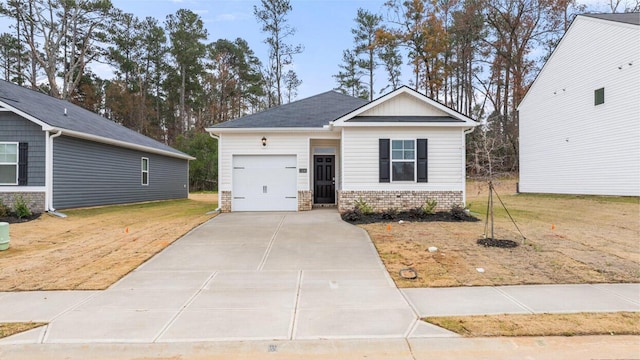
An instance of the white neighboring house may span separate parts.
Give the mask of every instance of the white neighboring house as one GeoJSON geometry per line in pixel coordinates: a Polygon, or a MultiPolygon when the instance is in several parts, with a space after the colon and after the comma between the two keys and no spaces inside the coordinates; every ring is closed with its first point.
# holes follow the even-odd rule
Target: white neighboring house
{"type": "Polygon", "coordinates": [[[520,122],[520,168],[519,191],[525,193],[547,193],[640,196],[640,13],[635,13],[621,14],[593,14],[577,16],[544,66],[518,107],[520,122]]]}
{"type": "Polygon", "coordinates": [[[377,210],[414,208],[423,205],[427,199],[436,199],[441,210],[465,202],[465,135],[477,125],[475,121],[407,87],[401,87],[371,102],[331,91],[216,125],[206,130],[218,140],[219,203],[222,211],[287,211],[310,210],[315,204],[336,205],[340,211],[350,210],[358,199],[363,199],[377,210]]]}

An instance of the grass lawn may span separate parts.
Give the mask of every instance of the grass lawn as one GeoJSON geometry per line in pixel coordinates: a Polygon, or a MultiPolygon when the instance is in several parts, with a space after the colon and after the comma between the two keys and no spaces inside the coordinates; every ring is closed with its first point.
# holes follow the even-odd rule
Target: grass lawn
{"type": "Polygon", "coordinates": [[[640,313],[628,312],[619,312],[617,313],[587,313],[565,314],[507,315],[472,316],[452,317],[430,317],[423,320],[467,337],[523,336],[564,336],[587,335],[640,335],[640,313]]]}
{"type": "Polygon", "coordinates": [[[189,231],[214,216],[205,213],[217,208],[217,194],[198,194],[187,199],[61,211],[69,217],[59,218],[46,214],[34,221],[10,225],[10,235],[11,241],[9,250],[0,252],[0,291],[47,290],[97,290],[106,288],[189,231]]]}
{"type": "Polygon", "coordinates": [[[399,224],[395,222],[360,225],[368,231],[390,274],[399,287],[491,286],[496,285],[631,282],[640,282],[640,200],[636,197],[614,197],[516,194],[514,180],[495,181],[497,191],[526,237],[524,241],[495,198],[495,238],[519,241],[520,246],[510,249],[479,246],[476,242],[484,234],[484,219],[487,203],[487,183],[471,181],[467,182],[467,204],[483,220],[475,223],[456,223],[434,222],[399,224]],[[413,267],[419,275],[416,280],[405,280],[398,275],[399,269],[413,267]],[[429,253],[426,248],[436,246],[440,251],[429,253]],[[387,224],[392,224],[391,231],[387,230],[387,224]],[[476,268],[484,268],[483,274],[476,268]]]}
{"type": "Polygon", "coordinates": [[[15,334],[33,329],[42,326],[46,325],[48,323],[26,322],[17,322],[13,323],[0,323],[0,338],[7,337],[15,334]]]}

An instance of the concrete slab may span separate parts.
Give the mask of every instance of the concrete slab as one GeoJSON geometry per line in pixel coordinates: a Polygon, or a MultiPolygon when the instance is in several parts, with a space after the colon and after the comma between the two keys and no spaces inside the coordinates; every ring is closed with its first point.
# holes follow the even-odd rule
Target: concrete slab
{"type": "Polygon", "coordinates": [[[214,289],[201,291],[188,306],[188,310],[203,309],[262,309],[266,311],[273,309],[284,309],[293,310],[295,306],[297,295],[297,289],[293,288],[289,289],[228,289],[214,289]]]}
{"type": "Polygon", "coordinates": [[[640,284],[594,284],[593,287],[614,293],[626,299],[635,303],[640,304],[640,284]]]}
{"type": "Polygon", "coordinates": [[[356,288],[365,287],[395,287],[394,283],[388,278],[386,270],[349,270],[345,271],[329,270],[308,270],[303,272],[301,289],[320,288],[337,288],[352,287],[356,288]]]}
{"type": "Polygon", "coordinates": [[[109,288],[114,290],[133,289],[165,289],[169,290],[190,289],[198,289],[205,285],[208,279],[216,273],[209,271],[148,271],[134,271],[109,288]]]}
{"type": "Polygon", "coordinates": [[[428,323],[420,320],[417,320],[416,324],[409,334],[408,338],[431,338],[454,337],[460,337],[460,335],[450,331],[428,323]]]}
{"type": "Polygon", "coordinates": [[[2,307],[12,311],[0,311],[0,322],[20,322],[25,321],[44,322],[48,322],[56,317],[80,304],[99,292],[94,291],[36,291],[32,292],[22,292],[10,293],[2,298],[2,307]]]}
{"type": "Polygon", "coordinates": [[[640,306],[630,301],[621,298],[615,294],[597,289],[590,285],[546,285],[524,286],[510,286],[500,287],[499,290],[536,312],[545,313],[562,313],[612,311],[640,311],[640,306]]]}
{"type": "Polygon", "coordinates": [[[408,308],[407,303],[396,288],[386,287],[376,287],[372,288],[360,287],[346,287],[328,288],[311,288],[301,289],[300,293],[299,306],[300,309],[328,308],[350,308],[354,309],[369,308],[385,309],[388,308],[408,308]]]}
{"type": "Polygon", "coordinates": [[[415,319],[415,315],[408,308],[372,309],[354,309],[328,308],[316,309],[299,309],[297,315],[297,320],[293,339],[329,339],[352,338],[401,338],[406,336],[415,319]]]}
{"type": "Polygon", "coordinates": [[[514,313],[531,313],[527,309],[521,306],[501,293],[490,287],[466,287],[462,288],[427,288],[405,289],[401,290],[421,317],[434,316],[475,315],[491,314],[514,313]]]}
{"type": "Polygon", "coordinates": [[[41,343],[46,331],[47,325],[16,334],[12,336],[0,339],[0,345],[21,344],[36,344],[41,343]]]}
{"type": "Polygon", "coordinates": [[[179,315],[173,324],[159,337],[158,342],[182,342],[228,340],[267,340],[288,339],[290,335],[290,330],[293,314],[293,310],[281,309],[271,309],[267,312],[263,309],[239,310],[195,310],[187,309],[179,315]]]}
{"type": "Polygon", "coordinates": [[[106,311],[71,311],[50,324],[44,342],[49,343],[85,343],[116,342],[129,343],[133,342],[146,343],[153,342],[161,330],[175,315],[177,311],[166,311],[148,310],[144,311],[118,310],[113,309],[106,311]]]}
{"type": "Polygon", "coordinates": [[[300,271],[222,271],[217,273],[215,277],[207,284],[206,289],[296,289],[298,285],[298,279],[300,275],[300,271]]]}
{"type": "Polygon", "coordinates": [[[197,290],[193,289],[112,289],[112,290],[101,292],[74,310],[80,311],[91,312],[115,310],[130,310],[135,311],[158,310],[167,310],[176,312],[182,308],[188,300],[194,296],[197,290]]]}
{"type": "Polygon", "coordinates": [[[184,246],[168,248],[141,266],[137,271],[155,271],[159,270],[178,271],[190,270],[195,271],[238,270],[256,270],[262,259],[267,246],[263,245],[230,244],[196,245],[186,244],[184,246]]]}

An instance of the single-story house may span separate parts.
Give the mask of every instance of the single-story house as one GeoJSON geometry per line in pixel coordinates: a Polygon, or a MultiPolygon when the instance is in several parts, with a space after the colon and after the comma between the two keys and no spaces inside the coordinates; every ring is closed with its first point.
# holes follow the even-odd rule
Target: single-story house
{"type": "Polygon", "coordinates": [[[541,193],[640,196],[640,13],[619,14],[584,14],[576,17],[540,72],[519,105],[520,158],[519,191],[525,193],[541,193]]]}
{"type": "Polygon", "coordinates": [[[471,132],[477,124],[471,119],[416,91],[405,86],[397,89],[371,102],[331,91],[212,126],[206,130],[218,140],[219,203],[222,211],[295,211],[310,210],[315,205],[334,205],[342,212],[352,209],[355,201],[362,199],[377,210],[415,208],[423,205],[427,199],[438,200],[438,209],[448,209],[455,204],[463,205],[465,201],[465,134],[471,132]]]}
{"type": "Polygon", "coordinates": [[[0,81],[0,201],[11,207],[17,194],[27,201],[32,210],[38,212],[69,208],[181,198],[188,197],[188,172],[190,156],[71,103],[4,81],[0,81]]]}

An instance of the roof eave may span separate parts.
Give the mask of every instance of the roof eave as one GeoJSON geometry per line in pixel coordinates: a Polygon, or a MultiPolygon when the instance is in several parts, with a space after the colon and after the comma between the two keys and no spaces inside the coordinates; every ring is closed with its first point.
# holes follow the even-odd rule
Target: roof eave
{"type": "Polygon", "coordinates": [[[6,103],[7,102],[0,101],[0,106],[1,106],[9,111],[14,113],[38,125],[42,128],[43,131],[50,131],[54,129],[52,126],[41,120],[36,118],[31,115],[20,110],[6,103]]]}
{"type": "Polygon", "coordinates": [[[261,132],[265,133],[284,132],[290,133],[297,132],[322,132],[331,131],[330,125],[326,125],[322,127],[273,127],[263,128],[259,127],[247,128],[232,128],[216,127],[206,128],[205,130],[210,133],[216,134],[225,133],[250,133],[261,132]]]}
{"type": "Polygon", "coordinates": [[[334,123],[334,126],[339,128],[340,127],[454,127],[465,128],[474,127],[480,125],[476,122],[469,122],[466,121],[462,122],[427,122],[429,123],[421,122],[354,122],[348,122],[334,123]]]}
{"type": "Polygon", "coordinates": [[[181,154],[159,149],[152,148],[147,146],[140,145],[104,137],[61,128],[54,128],[56,127],[50,129],[50,131],[61,131],[63,136],[64,135],[92,141],[116,146],[141,151],[187,160],[195,160],[196,158],[185,154],[181,154]]]}

